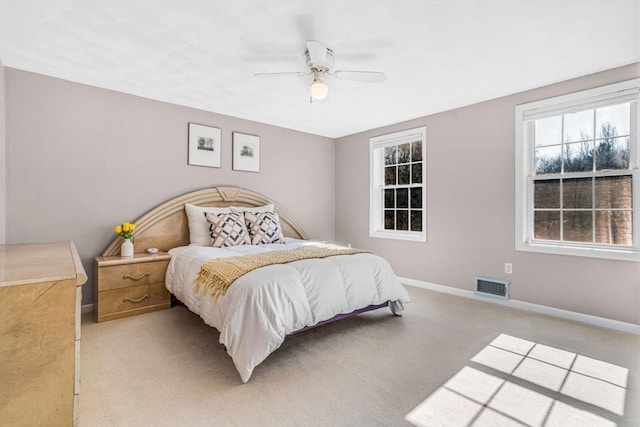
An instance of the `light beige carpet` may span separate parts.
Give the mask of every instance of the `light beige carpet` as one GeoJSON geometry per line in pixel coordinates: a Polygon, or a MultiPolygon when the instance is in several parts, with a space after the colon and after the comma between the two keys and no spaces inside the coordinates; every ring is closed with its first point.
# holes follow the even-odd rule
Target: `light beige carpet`
{"type": "Polygon", "coordinates": [[[288,337],[283,345],[257,368],[247,385],[242,383],[229,356],[218,342],[218,333],[183,307],[97,324],[90,315],[83,316],[81,358],[80,426],[412,426],[495,426],[504,425],[553,426],[640,426],[640,337],[507,308],[488,303],[407,287],[412,299],[403,317],[393,317],[386,308],[288,337]]]}

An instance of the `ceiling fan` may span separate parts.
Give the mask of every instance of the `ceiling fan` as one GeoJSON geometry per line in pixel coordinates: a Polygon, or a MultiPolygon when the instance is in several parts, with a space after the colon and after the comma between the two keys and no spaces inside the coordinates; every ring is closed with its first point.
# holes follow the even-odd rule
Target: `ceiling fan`
{"type": "Polygon", "coordinates": [[[307,49],[305,53],[306,59],[306,63],[308,70],[295,72],[255,73],[255,77],[302,77],[313,75],[313,80],[310,87],[310,103],[327,98],[329,88],[325,82],[327,76],[331,76],[339,79],[350,80],[373,83],[382,83],[386,78],[384,72],[344,70],[333,70],[335,60],[334,51],[317,40],[310,40],[306,42],[307,49]]]}

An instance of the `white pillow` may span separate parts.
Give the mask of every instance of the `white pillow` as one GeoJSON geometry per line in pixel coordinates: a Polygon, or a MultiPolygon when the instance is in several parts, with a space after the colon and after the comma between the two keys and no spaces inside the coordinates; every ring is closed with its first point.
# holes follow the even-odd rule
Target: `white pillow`
{"type": "Polygon", "coordinates": [[[210,225],[205,218],[206,213],[211,213],[215,214],[224,213],[231,213],[231,209],[227,207],[222,208],[212,207],[202,207],[186,203],[185,206],[185,210],[187,215],[190,237],[190,246],[211,246],[211,240],[209,228],[210,225]]]}
{"type": "Polygon", "coordinates": [[[246,212],[261,213],[267,212],[274,213],[274,204],[269,204],[262,206],[238,206],[240,207],[233,206],[230,207],[232,213],[242,213],[246,212]]]}

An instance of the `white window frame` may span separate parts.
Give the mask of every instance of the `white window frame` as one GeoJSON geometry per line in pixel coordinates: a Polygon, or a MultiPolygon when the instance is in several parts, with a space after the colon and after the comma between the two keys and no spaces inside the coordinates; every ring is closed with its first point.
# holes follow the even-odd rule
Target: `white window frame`
{"type": "Polygon", "coordinates": [[[427,236],[427,219],[426,164],[426,126],[370,138],[370,237],[426,242],[427,236]],[[384,164],[383,147],[414,141],[418,138],[422,141],[422,182],[421,186],[422,192],[422,232],[410,231],[384,230],[383,207],[383,194],[382,189],[384,181],[384,164]]]}
{"type": "Polygon", "coordinates": [[[516,106],[515,113],[515,134],[516,192],[515,196],[516,228],[516,250],[553,254],[580,256],[640,262],[640,137],[639,133],[640,113],[640,78],[628,81],[516,106]],[[630,162],[628,173],[632,175],[633,240],[631,247],[621,248],[603,245],[580,243],[537,241],[533,240],[533,175],[535,170],[533,125],[535,120],[595,107],[631,101],[630,162]]]}

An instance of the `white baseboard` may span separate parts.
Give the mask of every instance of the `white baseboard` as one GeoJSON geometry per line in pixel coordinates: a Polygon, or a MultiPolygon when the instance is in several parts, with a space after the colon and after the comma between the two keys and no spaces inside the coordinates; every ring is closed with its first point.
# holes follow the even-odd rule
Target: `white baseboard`
{"type": "Polygon", "coordinates": [[[546,306],[515,300],[505,300],[477,295],[471,291],[431,283],[407,278],[399,277],[402,283],[407,285],[439,292],[483,301],[524,310],[557,317],[629,333],[640,335],[640,325],[615,320],[546,306]]]}
{"type": "Polygon", "coordinates": [[[81,306],[81,313],[93,313],[94,311],[94,304],[86,304],[81,306]]]}

